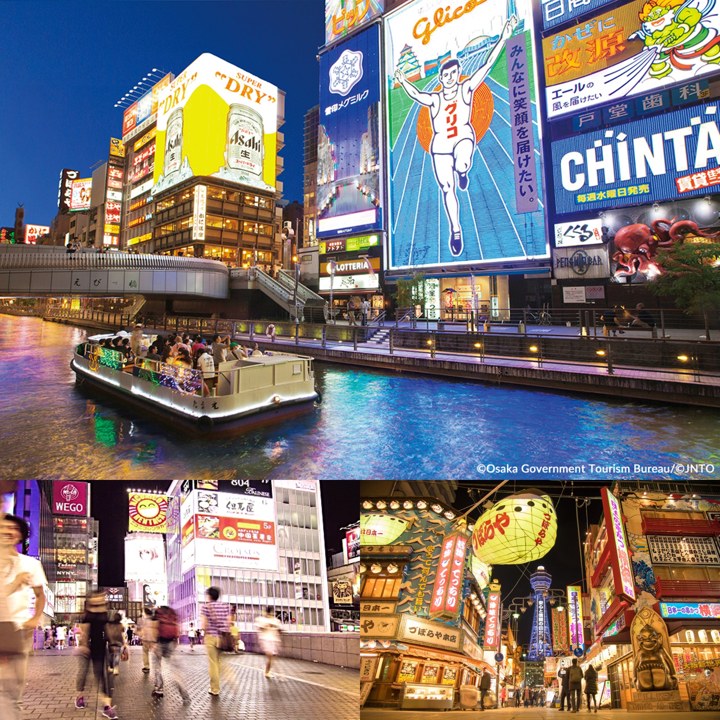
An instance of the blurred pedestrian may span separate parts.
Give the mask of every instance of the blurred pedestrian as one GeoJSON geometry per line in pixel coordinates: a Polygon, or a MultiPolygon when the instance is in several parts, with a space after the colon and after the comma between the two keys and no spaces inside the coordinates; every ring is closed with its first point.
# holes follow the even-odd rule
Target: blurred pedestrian
{"type": "Polygon", "coordinates": [[[125,638],[120,613],[115,612],[110,618],[106,628],[106,637],[108,645],[109,660],[108,665],[114,675],[118,675],[120,671],[120,664],[122,652],[125,647],[125,638]]]}
{"type": "Polygon", "coordinates": [[[107,610],[105,594],[100,591],[95,591],[89,597],[86,603],[85,611],[81,619],[81,635],[78,653],[80,664],[76,685],[77,695],[74,706],[78,709],[83,709],[87,707],[84,694],[88,669],[91,663],[103,705],[102,716],[114,720],[119,717],[115,708],[111,703],[111,698],[105,671],[105,666],[107,662],[106,649],[107,640],[106,633],[109,618],[107,610]]]}
{"type": "Polygon", "coordinates": [[[491,675],[486,668],[483,672],[480,682],[480,710],[483,711],[485,710],[485,698],[490,689],[491,685],[491,675]]]}
{"type": "Polygon", "coordinates": [[[204,630],[204,640],[208,659],[210,688],[209,692],[211,696],[219,697],[220,689],[220,643],[223,633],[229,632],[230,607],[225,603],[219,601],[221,593],[218,587],[209,587],[205,593],[206,601],[201,610],[202,629],[204,630]]]}
{"type": "Polygon", "coordinates": [[[180,628],[177,612],[169,606],[160,606],[155,613],[157,624],[157,641],[154,648],[154,687],[152,693],[152,697],[159,698],[164,696],[163,661],[170,674],[171,679],[177,687],[184,704],[190,704],[190,697],[185,687],[185,683],[180,674],[174,658],[174,653],[178,643],[180,628]]]}
{"type": "Polygon", "coordinates": [[[142,671],[145,675],[150,673],[150,656],[157,638],[157,622],[154,617],[153,608],[145,607],[143,617],[140,622],[140,636],[142,640],[142,648],[143,664],[142,671]]]}
{"type": "Polygon", "coordinates": [[[263,614],[256,619],[255,624],[258,634],[258,638],[261,649],[266,656],[265,677],[269,679],[273,677],[271,670],[272,666],[273,658],[279,654],[281,643],[281,624],[275,615],[273,607],[268,606],[263,614]]]}
{"type": "Polygon", "coordinates": [[[569,677],[568,668],[562,666],[559,672],[559,678],[561,687],[560,698],[560,711],[564,711],[566,703],[568,711],[572,710],[569,692],[569,677]]]}
{"type": "Polygon", "coordinates": [[[25,685],[28,657],[32,644],[33,630],[42,616],[45,605],[44,587],[47,582],[42,566],[38,560],[18,552],[17,546],[26,542],[29,536],[29,527],[26,521],[14,515],[5,514],[0,517],[0,622],[4,628],[0,657],[3,679],[2,688],[3,702],[9,702],[12,707],[10,711],[19,717],[19,707],[25,685]],[[32,588],[35,597],[34,612],[30,612],[27,589],[32,588]]]}
{"type": "Polygon", "coordinates": [[[188,639],[191,651],[194,651],[194,647],[196,643],[196,637],[197,633],[193,623],[191,622],[189,626],[188,635],[188,639]]]}
{"type": "Polygon", "coordinates": [[[595,668],[590,664],[585,673],[585,691],[587,707],[588,712],[591,712],[591,698],[595,707],[595,711],[597,714],[597,700],[596,696],[598,691],[598,674],[595,668]]]}

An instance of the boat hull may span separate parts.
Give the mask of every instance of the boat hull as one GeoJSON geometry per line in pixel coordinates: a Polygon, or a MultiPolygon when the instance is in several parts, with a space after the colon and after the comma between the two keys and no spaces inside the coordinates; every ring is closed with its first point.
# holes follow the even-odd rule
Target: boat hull
{"type": "MultiPolygon", "coordinates": [[[[212,397],[207,398],[193,397],[180,398],[173,404],[160,404],[143,394],[137,394],[138,381],[129,374],[115,372],[115,378],[109,373],[90,369],[84,357],[75,355],[69,364],[76,375],[76,382],[82,389],[117,400],[124,406],[136,409],[142,414],[184,434],[196,436],[217,436],[241,433],[266,426],[277,424],[311,412],[319,400],[319,395],[313,390],[311,395],[264,404],[259,407],[231,410],[223,407],[219,413],[212,405],[221,399],[212,397]],[[193,403],[198,407],[192,408],[193,403]]],[[[163,388],[166,396],[172,392],[163,388]]]]}

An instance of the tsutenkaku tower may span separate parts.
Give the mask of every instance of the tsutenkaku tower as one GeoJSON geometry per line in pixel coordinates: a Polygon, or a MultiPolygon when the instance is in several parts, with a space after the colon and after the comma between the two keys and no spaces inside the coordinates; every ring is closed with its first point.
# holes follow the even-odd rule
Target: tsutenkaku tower
{"type": "Polygon", "coordinates": [[[538,661],[553,655],[551,637],[547,611],[547,594],[551,584],[551,577],[545,570],[543,566],[539,566],[534,574],[530,576],[530,583],[533,591],[534,607],[534,614],[530,642],[528,650],[528,660],[538,661]]]}

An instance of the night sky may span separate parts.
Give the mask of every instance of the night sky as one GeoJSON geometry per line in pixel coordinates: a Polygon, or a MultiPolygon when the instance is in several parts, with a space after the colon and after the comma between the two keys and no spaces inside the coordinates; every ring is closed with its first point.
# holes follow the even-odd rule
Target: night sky
{"type": "Polygon", "coordinates": [[[283,182],[285,199],[302,201],[303,147],[303,114],[318,101],[319,76],[316,55],[324,40],[324,0],[300,0],[166,1],[162,0],[99,2],[21,0],[0,2],[0,24],[4,29],[0,81],[4,100],[0,120],[0,226],[12,226],[18,202],[25,205],[25,223],[48,224],[57,212],[57,187],[61,168],[78,169],[83,177],[90,177],[92,167],[108,158],[109,137],[120,137],[123,109],[112,106],[154,67],[177,75],[198,56],[207,51],[275,85],[286,92],[286,114],[283,182]]]}
{"type": "MultiPolygon", "coordinates": [[[[170,487],[171,482],[145,482],[95,481],[91,484],[91,515],[100,522],[99,539],[99,586],[121,586],[124,582],[124,539],[127,532],[128,518],[128,489],[164,492],[170,487]]],[[[350,481],[321,481],[321,491],[326,549],[333,549],[337,552],[342,551],[342,540],[346,534],[339,529],[359,520],[359,483],[350,481]]]]}

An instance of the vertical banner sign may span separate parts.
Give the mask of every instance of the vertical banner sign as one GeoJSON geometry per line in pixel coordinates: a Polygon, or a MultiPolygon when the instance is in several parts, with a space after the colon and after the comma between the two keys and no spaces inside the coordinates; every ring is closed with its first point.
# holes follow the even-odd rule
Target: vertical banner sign
{"type": "Polygon", "coordinates": [[[518,213],[535,212],[538,208],[538,183],[534,150],[535,145],[532,121],[532,109],[528,78],[528,62],[524,35],[510,37],[506,42],[506,47],[509,98],[511,103],[510,114],[512,133],[512,152],[514,160],[516,208],[518,213]]]}
{"type": "Polygon", "coordinates": [[[620,504],[616,497],[606,488],[602,488],[601,492],[606,526],[608,537],[608,541],[611,545],[610,558],[613,574],[616,596],[620,597],[632,602],[636,599],[633,573],[629,555],[625,530],[622,519],[620,504]]]}
{"type": "Polygon", "coordinates": [[[565,620],[565,612],[554,606],[551,610],[552,647],[554,652],[567,652],[569,647],[568,640],[568,629],[565,620]]]}
{"type": "Polygon", "coordinates": [[[485,629],[485,638],[483,646],[485,650],[495,650],[499,647],[500,637],[500,593],[496,591],[492,591],[488,594],[487,601],[487,611],[485,629]]]}
{"type": "Polygon", "coordinates": [[[467,545],[467,538],[459,534],[453,534],[444,539],[435,579],[430,607],[430,616],[442,615],[452,617],[457,616],[460,605],[460,598],[467,545]]]}
{"type": "Polygon", "coordinates": [[[320,239],[381,228],[382,224],[380,204],[380,28],[376,25],[356,35],[323,54],[320,59],[320,121],[318,132],[317,204],[318,210],[317,235],[320,239]]]}
{"type": "Polygon", "coordinates": [[[206,214],[207,187],[204,185],[196,185],[194,192],[194,209],[192,239],[195,240],[205,240],[206,214]]]}
{"type": "Polygon", "coordinates": [[[570,644],[573,649],[584,646],[584,636],[582,618],[582,595],[580,586],[567,586],[568,610],[568,623],[570,639],[570,644]]]}

